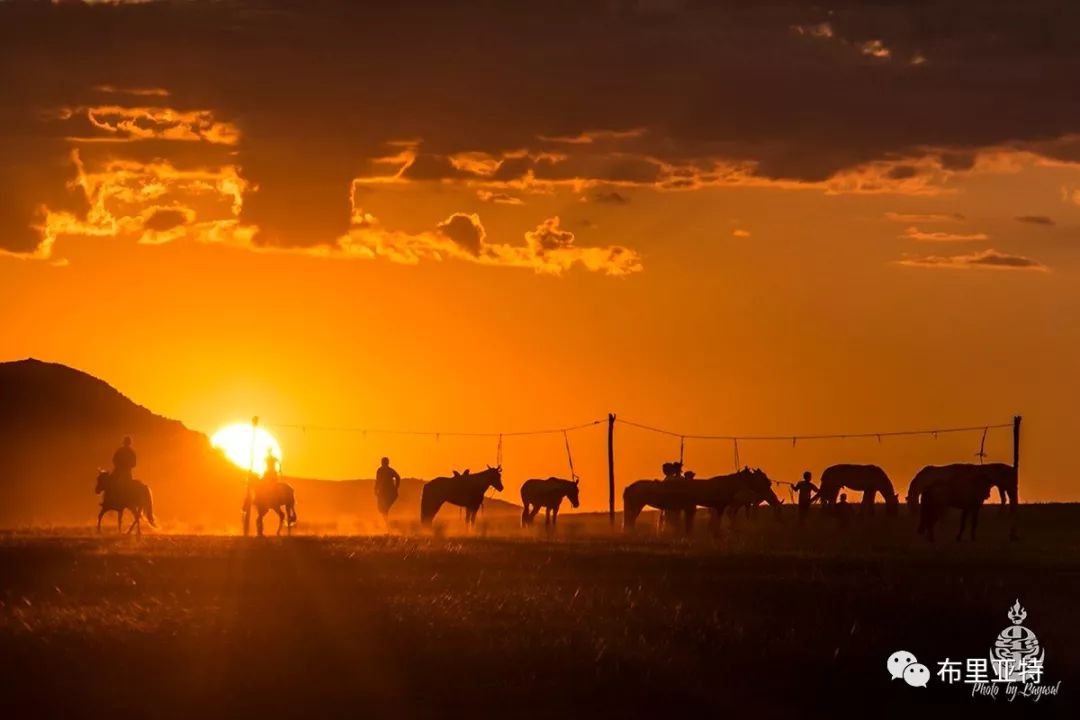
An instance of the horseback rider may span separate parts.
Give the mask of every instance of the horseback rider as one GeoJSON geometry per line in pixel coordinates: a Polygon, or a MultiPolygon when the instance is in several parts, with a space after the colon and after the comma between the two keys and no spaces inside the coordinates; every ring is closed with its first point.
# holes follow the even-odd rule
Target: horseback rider
{"type": "Polygon", "coordinates": [[[274,455],[272,449],[268,449],[264,462],[265,468],[262,478],[263,483],[269,485],[278,481],[278,460],[274,455]]]}
{"type": "Polygon", "coordinates": [[[119,488],[131,486],[134,480],[132,472],[137,463],[136,454],[132,446],[132,440],[130,436],[124,436],[121,447],[116,450],[113,456],[113,469],[112,476],[114,487],[119,488]]]}
{"type": "Polygon", "coordinates": [[[374,488],[379,512],[386,518],[390,508],[397,499],[401,478],[397,471],[390,466],[388,457],[383,457],[379,468],[377,469],[374,488]]]}

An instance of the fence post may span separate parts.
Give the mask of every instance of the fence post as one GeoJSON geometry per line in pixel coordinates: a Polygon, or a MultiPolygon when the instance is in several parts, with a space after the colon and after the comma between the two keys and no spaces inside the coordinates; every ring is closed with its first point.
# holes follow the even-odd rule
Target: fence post
{"type": "Polygon", "coordinates": [[[1016,489],[1014,494],[1010,501],[1011,506],[1010,510],[1011,520],[1010,539],[1014,540],[1018,538],[1017,525],[1017,521],[1019,486],[1020,439],[1020,433],[1022,416],[1018,415],[1013,417],[1013,466],[1016,483],[1016,489]]]}
{"type": "Polygon", "coordinates": [[[615,478],[613,441],[616,416],[614,413],[608,413],[608,479],[609,501],[609,520],[611,527],[615,527],[615,478]]]}

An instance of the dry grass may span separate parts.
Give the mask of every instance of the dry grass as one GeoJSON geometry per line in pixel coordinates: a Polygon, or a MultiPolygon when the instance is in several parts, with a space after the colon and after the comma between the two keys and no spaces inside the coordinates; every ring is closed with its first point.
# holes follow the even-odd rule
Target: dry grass
{"type": "Polygon", "coordinates": [[[919,691],[889,683],[884,664],[889,653],[902,647],[927,660],[986,655],[1014,598],[1020,597],[1046,650],[1047,677],[1064,680],[1060,708],[1080,689],[1075,599],[1080,596],[1080,506],[1024,507],[1023,540],[1009,544],[995,508],[989,508],[982,539],[975,545],[942,539],[932,547],[912,537],[909,517],[854,524],[844,532],[819,518],[805,531],[763,515],[718,540],[657,538],[648,526],[633,536],[608,533],[604,517],[567,517],[556,541],[492,521],[485,536],[457,536],[451,526],[438,536],[245,538],[149,535],[140,540],[73,533],[14,533],[0,538],[0,668],[9,700],[40,713],[115,716],[246,716],[263,713],[298,717],[459,714],[650,715],[691,705],[715,714],[754,709],[768,716],[797,709],[946,702],[981,712],[1006,709],[956,688],[919,691]]]}

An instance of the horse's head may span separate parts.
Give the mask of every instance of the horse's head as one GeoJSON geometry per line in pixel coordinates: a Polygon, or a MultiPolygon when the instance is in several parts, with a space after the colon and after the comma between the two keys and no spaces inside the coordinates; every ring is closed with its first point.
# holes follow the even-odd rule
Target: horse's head
{"type": "Polygon", "coordinates": [[[573,508],[578,508],[580,503],[579,486],[579,479],[575,477],[570,483],[566,496],[573,508]]]}
{"type": "Polygon", "coordinates": [[[488,476],[488,484],[497,491],[503,491],[504,487],[501,478],[501,465],[494,467],[488,466],[483,474],[488,476]]]}
{"type": "Polygon", "coordinates": [[[105,470],[99,469],[96,482],[95,490],[95,494],[100,494],[104,492],[110,477],[110,473],[105,470]]]}

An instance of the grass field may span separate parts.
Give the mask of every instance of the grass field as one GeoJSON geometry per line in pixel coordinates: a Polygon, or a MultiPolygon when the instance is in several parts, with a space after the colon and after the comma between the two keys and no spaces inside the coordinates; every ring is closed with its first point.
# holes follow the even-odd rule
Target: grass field
{"type": "Polygon", "coordinates": [[[472,535],[407,536],[250,538],[148,534],[140,540],[83,533],[18,532],[0,536],[0,670],[7,704],[40,717],[370,717],[665,716],[698,708],[712,716],[772,717],[842,708],[892,715],[911,705],[947,705],[973,716],[1074,711],[1080,686],[1080,630],[1076,617],[1080,586],[1080,506],[1023,506],[1020,542],[1010,543],[997,507],[987,507],[978,543],[955,543],[945,531],[934,546],[915,538],[908,515],[839,527],[818,515],[801,531],[789,516],[779,524],[766,512],[715,539],[657,538],[647,521],[632,537],[608,531],[606,517],[566,516],[556,539],[494,523],[472,535]],[[932,669],[944,658],[986,657],[1016,597],[1046,651],[1044,684],[1062,680],[1060,695],[1039,701],[972,698],[970,686],[913,688],[889,679],[884,662],[893,650],[908,649],[932,669]]]}

